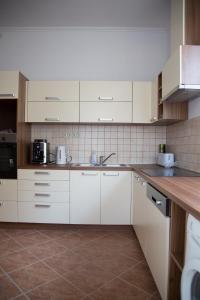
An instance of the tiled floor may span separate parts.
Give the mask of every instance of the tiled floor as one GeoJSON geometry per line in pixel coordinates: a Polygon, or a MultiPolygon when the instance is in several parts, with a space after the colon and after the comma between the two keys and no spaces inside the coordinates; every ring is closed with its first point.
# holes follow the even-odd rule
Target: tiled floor
{"type": "Polygon", "coordinates": [[[88,300],[143,300],[147,299],[156,300],[160,299],[159,295],[142,253],[135,235],[131,227],[115,227],[59,226],[55,226],[47,227],[35,225],[25,227],[21,226],[14,227],[14,225],[6,226],[3,223],[0,227],[0,300],[15,299],[22,300],[26,299],[73,300],[77,300],[81,299],[88,300]]]}

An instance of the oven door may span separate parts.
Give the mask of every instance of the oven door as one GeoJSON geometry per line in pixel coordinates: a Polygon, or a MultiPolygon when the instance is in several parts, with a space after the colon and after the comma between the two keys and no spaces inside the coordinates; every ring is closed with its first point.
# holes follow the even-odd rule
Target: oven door
{"type": "Polygon", "coordinates": [[[13,179],[17,178],[17,166],[16,162],[17,158],[17,154],[16,143],[0,143],[0,178],[7,179],[13,179]]]}

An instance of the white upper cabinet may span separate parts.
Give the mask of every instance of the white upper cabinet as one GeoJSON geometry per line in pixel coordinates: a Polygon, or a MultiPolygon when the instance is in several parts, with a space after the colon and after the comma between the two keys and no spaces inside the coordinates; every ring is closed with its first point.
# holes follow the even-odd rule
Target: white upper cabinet
{"type": "Polygon", "coordinates": [[[154,122],[158,120],[158,77],[157,77],[152,81],[151,98],[151,122],[154,122]]]}
{"type": "Polygon", "coordinates": [[[80,101],[112,101],[125,101],[132,102],[132,82],[130,81],[81,81],[80,84],[80,101]]]}
{"type": "Polygon", "coordinates": [[[152,83],[148,81],[140,81],[142,82],[133,81],[133,123],[150,123],[151,121],[151,107],[152,87],[152,83]]]}
{"type": "Polygon", "coordinates": [[[19,72],[15,71],[0,71],[0,99],[7,99],[18,98],[19,96],[19,72]]]}
{"type": "Polygon", "coordinates": [[[27,100],[30,101],[79,101],[79,81],[29,81],[27,84],[27,100]]]}

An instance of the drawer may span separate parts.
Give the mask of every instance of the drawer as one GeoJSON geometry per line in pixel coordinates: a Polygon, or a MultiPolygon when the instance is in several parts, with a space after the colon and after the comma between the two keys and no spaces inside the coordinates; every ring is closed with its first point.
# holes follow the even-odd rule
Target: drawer
{"type": "Polygon", "coordinates": [[[28,102],[27,107],[27,122],[44,122],[48,123],[57,122],[57,123],[62,122],[79,122],[79,102],[28,102]]]}
{"type": "Polygon", "coordinates": [[[80,105],[80,122],[84,122],[113,123],[131,123],[132,121],[132,102],[115,102],[111,103],[94,102],[81,102],[80,105]]]}
{"type": "Polygon", "coordinates": [[[68,224],[69,222],[69,204],[65,203],[47,203],[39,202],[35,203],[31,202],[18,202],[18,216],[19,222],[38,223],[53,223],[68,224]]]}
{"type": "Polygon", "coordinates": [[[65,180],[63,181],[69,180],[69,171],[67,170],[50,170],[32,169],[18,169],[18,179],[22,179],[33,180],[37,182],[41,180],[41,181],[46,180],[44,181],[55,180],[65,180]]]}
{"type": "Polygon", "coordinates": [[[18,193],[18,201],[22,201],[27,202],[31,201],[38,202],[49,202],[54,203],[58,202],[61,203],[65,202],[68,203],[69,201],[69,192],[49,192],[42,190],[44,191],[25,191],[19,190],[18,193]]]}
{"type": "Polygon", "coordinates": [[[18,190],[29,191],[42,191],[46,192],[57,191],[61,192],[66,191],[64,192],[69,192],[69,181],[53,181],[55,180],[49,181],[45,181],[37,180],[39,181],[27,180],[18,180],[18,190]]]}
{"type": "Polygon", "coordinates": [[[79,101],[79,81],[29,81],[27,84],[27,100],[30,101],[48,101],[46,102],[53,101],[79,101]]]}
{"type": "Polygon", "coordinates": [[[102,101],[104,102],[109,101],[132,101],[132,82],[130,81],[81,81],[80,84],[80,101],[96,101],[100,102],[102,101]]]}
{"type": "Polygon", "coordinates": [[[17,180],[7,180],[1,179],[0,182],[0,200],[4,201],[9,200],[17,200],[17,180]]]}
{"type": "Polygon", "coordinates": [[[17,201],[0,201],[0,221],[3,222],[16,222],[18,221],[17,208],[17,201]]]}

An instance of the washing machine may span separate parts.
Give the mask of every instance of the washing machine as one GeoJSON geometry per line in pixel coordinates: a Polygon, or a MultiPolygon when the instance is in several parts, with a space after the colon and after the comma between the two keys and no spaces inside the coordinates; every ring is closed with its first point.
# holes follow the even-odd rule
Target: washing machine
{"type": "Polygon", "coordinates": [[[194,218],[193,216],[189,215],[187,223],[186,247],[185,265],[183,269],[181,281],[181,300],[200,300],[200,221],[194,218]]]}

